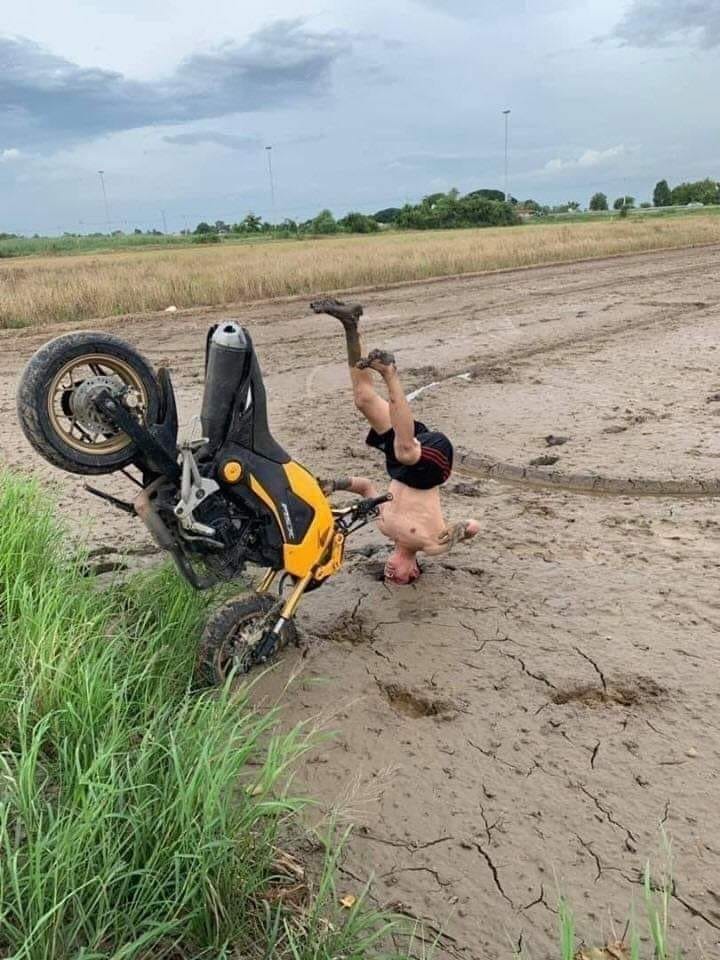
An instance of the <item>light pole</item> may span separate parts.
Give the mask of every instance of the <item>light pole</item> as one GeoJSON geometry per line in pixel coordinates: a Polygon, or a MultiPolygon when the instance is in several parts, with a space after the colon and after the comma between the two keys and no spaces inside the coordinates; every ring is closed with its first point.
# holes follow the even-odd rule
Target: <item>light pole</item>
{"type": "Polygon", "coordinates": [[[502,111],[504,118],[504,186],[505,202],[508,202],[509,198],[508,187],[508,130],[510,109],[506,109],[502,111]]]}
{"type": "Polygon", "coordinates": [[[276,217],[275,204],[275,196],[274,181],[272,163],[272,146],[266,146],[265,148],[267,156],[269,181],[271,198],[272,216],[274,221],[276,217]]]}
{"type": "Polygon", "coordinates": [[[110,216],[104,177],[104,170],[99,170],[98,172],[100,179],[103,197],[106,222],[108,233],[110,232],[110,216]]]}

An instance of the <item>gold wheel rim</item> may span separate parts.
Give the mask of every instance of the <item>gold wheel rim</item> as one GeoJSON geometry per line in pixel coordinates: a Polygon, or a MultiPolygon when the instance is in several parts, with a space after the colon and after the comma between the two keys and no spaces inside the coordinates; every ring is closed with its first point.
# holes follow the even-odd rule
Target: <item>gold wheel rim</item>
{"type": "Polygon", "coordinates": [[[123,431],[94,430],[86,424],[80,423],[66,401],[73,392],[87,379],[100,376],[119,378],[134,397],[135,403],[133,411],[140,421],[144,421],[148,405],[148,392],[137,372],[126,362],[116,357],[101,353],[85,354],[69,361],[61,368],[52,380],[48,394],[48,415],[54,430],[68,446],[75,450],[85,453],[108,455],[120,452],[132,444],[132,440],[123,431]]]}

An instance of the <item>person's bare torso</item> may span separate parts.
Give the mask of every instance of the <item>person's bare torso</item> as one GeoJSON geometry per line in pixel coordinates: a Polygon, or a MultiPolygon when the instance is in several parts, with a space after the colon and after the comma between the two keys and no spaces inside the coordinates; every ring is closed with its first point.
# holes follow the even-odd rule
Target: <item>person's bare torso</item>
{"type": "Polygon", "coordinates": [[[382,506],[378,526],[383,535],[405,549],[427,553],[439,552],[438,538],[447,529],[441,507],[438,487],[427,490],[422,490],[409,487],[393,479],[388,487],[393,499],[382,506]]]}

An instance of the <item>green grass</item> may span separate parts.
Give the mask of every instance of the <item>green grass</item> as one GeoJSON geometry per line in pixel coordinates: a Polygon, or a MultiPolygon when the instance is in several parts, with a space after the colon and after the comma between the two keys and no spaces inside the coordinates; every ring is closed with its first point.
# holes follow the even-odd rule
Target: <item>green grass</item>
{"type": "MultiPolygon", "coordinates": [[[[708,206],[696,208],[689,208],[680,206],[657,208],[629,208],[627,219],[639,222],[648,219],[654,220],[658,219],[677,218],[700,216],[715,216],[720,215],[720,206],[708,206]]],[[[579,211],[560,214],[551,214],[530,219],[527,223],[537,225],[557,223],[595,222],[614,218],[618,219],[620,215],[618,211],[611,209],[606,211],[579,211]]]]}
{"type": "Polygon", "coordinates": [[[18,237],[0,237],[0,258],[6,258],[36,255],[54,255],[86,253],[110,252],[128,249],[155,249],[179,246],[187,246],[191,243],[192,237],[177,235],[169,235],[161,236],[128,234],[122,236],[100,235],[96,236],[18,237]]]}
{"type": "MultiPolygon", "coordinates": [[[[302,911],[282,910],[268,893],[281,883],[276,855],[303,802],[286,793],[287,771],[313,743],[302,729],[279,735],[275,714],[253,712],[245,688],[200,695],[191,688],[196,641],[208,600],[188,590],[173,571],[165,568],[102,591],[68,543],[40,486],[0,471],[0,946],[0,956],[21,960],[222,960],[364,960],[412,955],[433,958],[436,944],[406,924],[368,909],[362,890],[349,910],[340,908],[336,877],[341,845],[323,837],[325,854],[318,879],[302,911]],[[398,939],[404,949],[389,953],[389,944],[398,939]]],[[[665,839],[665,865],[658,880],[646,868],[642,881],[643,917],[631,920],[624,939],[627,960],[679,960],[681,952],[670,945],[670,908],[673,890],[671,850],[665,839]]],[[[557,960],[608,956],[601,950],[580,952],[575,920],[567,899],[559,896],[557,960]]]]}
{"type": "Polygon", "coordinates": [[[308,960],[377,956],[394,922],[367,911],[362,901],[350,912],[339,909],[333,883],[336,852],[329,851],[319,888],[301,918],[269,906],[263,896],[276,878],[275,849],[301,802],[285,793],[286,770],[310,745],[302,730],[279,736],[274,715],[253,712],[245,690],[199,695],[191,689],[192,668],[205,600],[187,590],[173,572],[164,569],[124,586],[102,591],[70,548],[40,487],[5,473],[0,475],[0,879],[0,955],[21,960],[78,960],[240,956],[250,958],[308,960]]]}
{"type": "MultiPolygon", "coordinates": [[[[167,249],[189,247],[198,241],[193,235],[172,234],[164,235],[127,234],[119,236],[102,235],[11,237],[0,235],[0,259],[33,256],[110,253],[126,250],[134,251],[167,249]]],[[[720,215],[720,206],[709,206],[689,209],[680,206],[664,208],[634,209],[629,214],[631,219],[686,217],[709,215],[720,215]]],[[[562,214],[554,214],[530,219],[527,224],[538,224],[588,222],[617,217],[617,210],[595,212],[581,211],[562,214]]],[[[293,239],[292,235],[279,231],[275,234],[242,235],[234,234],[224,235],[221,240],[224,245],[268,243],[277,240],[293,239]]],[[[318,240],[316,235],[306,234],[297,236],[298,241],[309,239],[318,240]]],[[[385,230],[395,232],[392,227],[385,230]]]]}

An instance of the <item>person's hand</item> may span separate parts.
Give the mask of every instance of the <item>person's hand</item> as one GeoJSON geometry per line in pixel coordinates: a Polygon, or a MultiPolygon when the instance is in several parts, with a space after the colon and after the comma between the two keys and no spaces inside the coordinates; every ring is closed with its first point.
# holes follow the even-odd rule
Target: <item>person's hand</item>
{"type": "Polygon", "coordinates": [[[440,534],[437,541],[448,550],[449,550],[458,543],[471,539],[478,533],[480,528],[478,522],[474,520],[466,520],[455,523],[440,534]]]}

